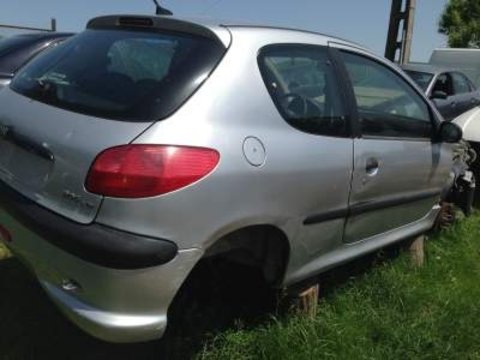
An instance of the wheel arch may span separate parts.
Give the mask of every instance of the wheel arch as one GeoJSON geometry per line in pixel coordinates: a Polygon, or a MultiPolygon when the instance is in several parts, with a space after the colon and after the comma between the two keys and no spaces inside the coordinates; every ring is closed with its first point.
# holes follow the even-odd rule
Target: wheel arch
{"type": "Polygon", "coordinates": [[[244,263],[244,264],[261,267],[266,280],[274,286],[280,286],[284,278],[286,271],[290,255],[290,245],[287,234],[277,226],[268,224],[259,224],[241,227],[221,236],[212,242],[209,247],[205,250],[204,259],[216,257],[224,257],[236,262],[244,263]]]}

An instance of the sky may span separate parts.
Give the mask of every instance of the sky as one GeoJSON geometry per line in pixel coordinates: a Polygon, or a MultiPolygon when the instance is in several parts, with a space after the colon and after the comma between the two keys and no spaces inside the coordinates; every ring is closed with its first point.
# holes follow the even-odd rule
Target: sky
{"type": "MultiPolygon", "coordinates": [[[[234,21],[291,27],[315,31],[337,36],[362,44],[382,56],[385,48],[391,0],[297,0],[288,2],[279,0],[164,0],[160,2],[177,16],[210,17],[234,21]]],[[[3,4],[0,14],[0,24],[19,25],[37,27],[49,27],[51,17],[56,18],[58,31],[81,31],[90,17],[107,14],[154,14],[153,0],[0,0],[3,4]]],[[[417,0],[411,61],[428,61],[433,48],[446,46],[446,38],[437,33],[439,16],[448,0],[417,0]]],[[[10,35],[15,32],[0,29],[0,35],[10,35]]]]}

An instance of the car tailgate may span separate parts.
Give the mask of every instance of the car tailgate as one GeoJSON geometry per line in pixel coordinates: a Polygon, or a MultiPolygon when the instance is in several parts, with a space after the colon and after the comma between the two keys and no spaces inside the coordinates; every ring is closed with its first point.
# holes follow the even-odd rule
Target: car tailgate
{"type": "Polygon", "coordinates": [[[35,101],[7,89],[1,93],[0,122],[0,180],[4,182],[38,204],[74,221],[85,224],[93,221],[102,200],[101,196],[87,192],[84,185],[89,169],[96,156],[105,149],[114,146],[129,143],[151,124],[147,122],[122,122],[89,116],[67,111],[35,101]]]}

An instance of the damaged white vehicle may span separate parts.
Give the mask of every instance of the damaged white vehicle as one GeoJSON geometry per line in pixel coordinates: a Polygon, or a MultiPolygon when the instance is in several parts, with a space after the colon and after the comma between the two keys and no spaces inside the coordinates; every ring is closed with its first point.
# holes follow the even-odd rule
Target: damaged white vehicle
{"type": "Polygon", "coordinates": [[[480,186],[475,187],[475,182],[479,182],[480,178],[480,159],[478,155],[480,154],[480,107],[476,107],[459,116],[452,121],[462,128],[463,132],[463,141],[458,144],[454,155],[456,159],[454,169],[456,177],[455,185],[461,189],[463,200],[459,201],[467,207],[469,202],[479,208],[480,202],[480,186]]]}

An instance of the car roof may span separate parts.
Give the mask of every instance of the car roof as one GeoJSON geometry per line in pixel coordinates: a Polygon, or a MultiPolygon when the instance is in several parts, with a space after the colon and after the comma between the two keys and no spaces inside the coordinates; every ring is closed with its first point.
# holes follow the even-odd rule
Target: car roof
{"type": "Polygon", "coordinates": [[[184,20],[188,21],[188,20],[197,22],[205,26],[218,26],[232,28],[245,28],[263,30],[268,30],[282,32],[286,31],[291,32],[317,35],[328,38],[331,41],[344,43],[352,46],[357,47],[364,48],[364,46],[354,42],[335,36],[320,32],[305,29],[281,26],[270,24],[260,24],[251,22],[241,21],[226,20],[202,18],[185,18],[184,20]]]}
{"type": "Polygon", "coordinates": [[[263,30],[268,30],[282,32],[290,32],[302,34],[316,35],[321,36],[327,38],[331,42],[336,42],[345,44],[350,46],[367,50],[363,45],[354,42],[346,39],[324,33],[310,30],[294,28],[286,27],[271,25],[264,25],[242,24],[222,24],[229,28],[245,28],[263,30]]]}
{"type": "Polygon", "coordinates": [[[148,18],[156,20],[155,23],[161,23],[162,19],[166,22],[181,22],[185,24],[189,24],[204,27],[219,35],[220,30],[225,28],[232,29],[244,28],[253,30],[270,31],[279,35],[284,32],[290,32],[300,34],[318,35],[326,38],[328,41],[335,42],[369,51],[368,49],[363,46],[341,38],[318,32],[308,30],[293,28],[271,25],[259,24],[242,21],[236,21],[221,19],[206,17],[183,17],[163,15],[150,15],[114,14],[91,19],[88,24],[87,27],[91,25],[100,24],[104,21],[108,22],[115,18],[148,18]]]}
{"type": "Polygon", "coordinates": [[[351,41],[335,36],[320,32],[310,30],[306,29],[281,26],[270,24],[262,24],[243,22],[228,21],[224,21],[218,24],[221,26],[240,28],[262,29],[270,30],[289,31],[299,33],[313,34],[322,36],[330,38],[330,39],[342,42],[345,42],[355,46],[359,46],[360,45],[351,41]]]}
{"type": "Polygon", "coordinates": [[[438,74],[446,72],[462,72],[454,68],[451,68],[437,65],[433,65],[428,63],[410,63],[403,65],[400,67],[404,70],[423,72],[433,74],[438,74]]]}

